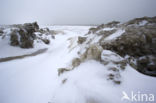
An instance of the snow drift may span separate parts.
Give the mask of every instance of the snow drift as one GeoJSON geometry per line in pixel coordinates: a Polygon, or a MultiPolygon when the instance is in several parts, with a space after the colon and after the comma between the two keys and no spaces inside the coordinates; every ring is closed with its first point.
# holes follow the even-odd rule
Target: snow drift
{"type": "Polygon", "coordinates": [[[122,24],[116,21],[115,21],[95,27],[85,26],[49,26],[48,29],[39,29],[33,33],[38,37],[45,38],[51,42],[47,45],[40,39],[34,39],[34,48],[28,49],[23,49],[17,46],[10,46],[10,33],[6,32],[11,27],[3,27],[0,31],[0,47],[2,48],[0,51],[0,58],[3,58],[28,54],[41,49],[46,48],[48,49],[44,53],[33,56],[29,56],[22,59],[15,59],[4,62],[0,62],[0,102],[3,103],[123,103],[140,102],[144,103],[151,102],[155,103],[155,100],[149,102],[149,94],[156,95],[156,84],[155,71],[155,49],[156,25],[155,18],[143,17],[145,18],[138,18],[122,24]],[[147,101],[145,96],[141,102],[139,99],[140,94],[147,94],[147,101]],[[134,102],[130,96],[132,92],[137,95],[134,102]],[[124,92],[129,96],[129,99],[122,99],[124,92]],[[6,34],[5,38],[2,37],[6,34]]]}

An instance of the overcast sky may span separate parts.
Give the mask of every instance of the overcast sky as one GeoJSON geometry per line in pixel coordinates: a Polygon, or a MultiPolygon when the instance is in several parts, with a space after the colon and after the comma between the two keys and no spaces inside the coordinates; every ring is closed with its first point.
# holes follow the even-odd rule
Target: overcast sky
{"type": "Polygon", "coordinates": [[[126,21],[133,18],[137,17],[148,16],[156,16],[156,0],[0,0],[0,24],[10,24],[30,22],[35,21],[39,22],[39,24],[99,24],[108,22],[113,20],[126,21]]]}

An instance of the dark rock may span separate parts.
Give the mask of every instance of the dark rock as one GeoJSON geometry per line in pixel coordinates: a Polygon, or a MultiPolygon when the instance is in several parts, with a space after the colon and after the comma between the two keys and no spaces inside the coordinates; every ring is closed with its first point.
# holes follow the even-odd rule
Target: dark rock
{"type": "Polygon", "coordinates": [[[66,78],[62,80],[62,84],[65,84],[67,80],[67,78],[66,78]]]}
{"type": "Polygon", "coordinates": [[[97,26],[97,30],[103,29],[105,26],[105,24],[100,24],[102,25],[97,26]]]}
{"type": "Polygon", "coordinates": [[[137,67],[139,72],[149,75],[154,76],[156,76],[156,63],[155,59],[156,61],[156,56],[151,56],[153,57],[149,56],[144,56],[143,58],[142,56],[140,60],[140,57],[137,61],[137,67]]]}
{"type": "Polygon", "coordinates": [[[109,74],[108,77],[108,79],[113,80],[115,75],[113,74],[109,74]]]}
{"type": "Polygon", "coordinates": [[[106,37],[110,35],[111,34],[115,33],[116,31],[116,29],[112,29],[114,30],[104,31],[106,30],[102,30],[96,34],[101,35],[102,35],[106,37]]]}
{"type": "Polygon", "coordinates": [[[18,31],[16,29],[12,31],[10,35],[10,44],[13,46],[18,46],[19,44],[18,38],[19,40],[18,34],[17,36],[18,31]]]}
{"type": "Polygon", "coordinates": [[[111,42],[111,44],[105,43],[101,44],[103,45],[103,48],[115,51],[119,54],[123,56],[127,54],[128,55],[136,57],[145,56],[143,55],[151,54],[155,53],[156,47],[153,45],[156,45],[156,44],[153,44],[156,42],[152,42],[152,38],[156,38],[156,29],[149,30],[145,27],[146,28],[134,28],[130,30],[131,29],[126,30],[124,34],[115,40],[116,41],[111,42]],[[144,34],[141,32],[148,30],[148,33],[144,34]],[[155,32],[155,34],[152,34],[152,32],[155,32]],[[142,35],[139,34],[142,33],[142,35]]]}
{"type": "Polygon", "coordinates": [[[114,83],[117,84],[121,84],[121,81],[117,80],[114,80],[114,83]]]}
{"type": "Polygon", "coordinates": [[[106,24],[105,23],[105,27],[110,27],[111,28],[117,26],[117,24],[121,23],[118,21],[113,21],[111,22],[110,22],[106,24]]]}
{"type": "Polygon", "coordinates": [[[140,18],[136,18],[127,22],[126,25],[127,26],[133,24],[138,24],[142,21],[144,20],[148,22],[149,23],[156,23],[156,17],[145,17],[147,16],[140,18]]]}
{"type": "Polygon", "coordinates": [[[50,36],[54,39],[55,39],[55,36],[54,35],[50,36]]]}
{"type": "Polygon", "coordinates": [[[109,61],[101,60],[99,61],[104,65],[108,65],[109,63],[109,61]]]}
{"type": "Polygon", "coordinates": [[[156,65],[154,64],[149,64],[147,67],[148,70],[151,71],[155,71],[156,69],[156,65]]]}
{"type": "Polygon", "coordinates": [[[118,72],[120,70],[115,67],[110,67],[112,68],[107,69],[115,72],[118,72]]]}
{"type": "Polygon", "coordinates": [[[43,34],[46,33],[50,33],[50,30],[47,28],[42,28],[37,31],[43,34]]]}
{"type": "Polygon", "coordinates": [[[123,61],[113,62],[114,63],[120,66],[121,70],[124,70],[127,64],[126,60],[121,60],[123,61]]]}
{"type": "Polygon", "coordinates": [[[33,48],[33,40],[24,40],[20,45],[21,48],[33,48]]]}
{"type": "Polygon", "coordinates": [[[80,65],[81,62],[80,58],[74,58],[72,61],[72,67],[74,68],[80,65]]]}
{"type": "Polygon", "coordinates": [[[86,41],[86,37],[80,37],[79,35],[78,39],[77,43],[78,41],[78,44],[81,44],[86,41]]]}
{"type": "MultiPolygon", "coordinates": [[[[155,69],[156,62],[152,61],[152,59],[148,56],[151,55],[154,59],[156,56],[156,25],[148,25],[134,26],[130,26],[128,25],[135,24],[139,24],[141,21],[146,20],[148,24],[149,23],[156,23],[156,17],[148,18],[150,17],[145,17],[141,18],[137,18],[126,23],[128,24],[121,27],[125,29],[125,31],[121,36],[116,39],[111,41],[112,42],[105,42],[105,41],[101,39],[100,41],[100,45],[104,48],[102,49],[110,50],[115,52],[121,56],[126,57],[124,56],[128,55],[136,59],[137,64],[132,63],[128,63],[132,66],[136,68],[139,72],[149,75],[156,76],[156,67],[155,69]],[[144,56],[147,58],[141,59],[139,58],[142,57],[144,56]],[[150,64],[153,63],[152,65],[150,64]]],[[[126,67],[121,65],[120,67],[124,69],[126,67]]]]}
{"type": "Polygon", "coordinates": [[[92,34],[96,33],[97,30],[98,32],[99,28],[90,28],[88,34],[94,33],[92,34]]]}
{"type": "Polygon", "coordinates": [[[33,22],[35,23],[25,23],[23,26],[23,28],[29,33],[27,34],[32,34],[33,33],[39,29],[39,24],[38,26],[37,22],[33,22]]]}
{"type": "Polygon", "coordinates": [[[3,30],[0,29],[0,36],[4,33],[3,30]]]}
{"type": "Polygon", "coordinates": [[[58,76],[59,76],[63,73],[67,71],[71,71],[69,69],[65,68],[59,68],[58,71],[58,76]]]}
{"type": "Polygon", "coordinates": [[[28,32],[30,31],[25,31],[25,29],[21,29],[19,30],[20,40],[20,47],[23,48],[32,48],[33,46],[33,41],[35,38],[35,34],[32,34],[28,32]]]}
{"type": "Polygon", "coordinates": [[[42,39],[42,40],[45,44],[49,44],[51,42],[47,39],[42,39]]]}
{"type": "Polygon", "coordinates": [[[13,27],[18,28],[13,30],[12,30],[11,34],[9,35],[11,35],[10,39],[11,43],[10,44],[14,46],[20,46],[22,48],[33,48],[33,43],[36,38],[36,35],[33,33],[39,30],[39,26],[38,26],[37,22],[33,22],[35,23],[25,23],[24,25],[18,24],[20,25],[13,25],[13,27]]]}

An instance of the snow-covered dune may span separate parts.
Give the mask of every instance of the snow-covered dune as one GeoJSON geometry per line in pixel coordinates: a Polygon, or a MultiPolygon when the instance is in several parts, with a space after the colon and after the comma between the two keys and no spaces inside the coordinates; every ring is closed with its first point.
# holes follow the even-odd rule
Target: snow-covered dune
{"type": "Polygon", "coordinates": [[[122,35],[124,35],[125,29],[120,29],[113,31],[114,26],[113,29],[103,28],[99,30],[104,30],[112,32],[106,38],[98,33],[101,31],[94,33],[89,34],[88,31],[91,26],[47,26],[52,30],[57,31],[57,34],[55,34],[55,39],[50,39],[50,45],[40,44],[35,43],[36,47],[35,48],[24,50],[18,47],[14,47],[10,46],[3,40],[0,41],[0,47],[4,49],[0,49],[0,57],[15,56],[30,53],[41,48],[46,46],[48,50],[41,54],[34,56],[30,56],[23,59],[16,59],[9,61],[4,62],[0,62],[0,103],[133,103],[137,102],[142,103],[155,103],[155,100],[151,97],[156,95],[156,78],[151,76],[145,75],[139,72],[132,66],[127,62],[127,56],[123,57],[118,54],[114,51],[108,50],[103,50],[100,46],[99,41],[103,40],[107,43],[114,40],[122,35]],[[124,93],[128,95],[129,99],[123,99],[124,93]],[[132,92],[135,96],[135,98],[132,97],[132,92]],[[141,96],[147,94],[143,97],[141,96]]]}

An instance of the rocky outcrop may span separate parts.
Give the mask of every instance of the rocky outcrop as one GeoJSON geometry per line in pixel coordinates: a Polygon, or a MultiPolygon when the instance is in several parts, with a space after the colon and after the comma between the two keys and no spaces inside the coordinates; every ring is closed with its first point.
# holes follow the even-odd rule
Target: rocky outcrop
{"type": "Polygon", "coordinates": [[[137,70],[142,73],[149,75],[156,76],[156,34],[156,17],[144,17],[142,18],[137,18],[129,21],[123,24],[119,24],[119,22],[112,22],[107,24],[103,24],[94,29],[95,30],[94,34],[102,36],[100,40],[99,39],[99,44],[106,50],[110,50],[117,53],[118,54],[123,57],[128,56],[126,55],[131,56],[128,58],[134,58],[136,61],[136,63],[130,62],[128,63],[131,65],[137,70]],[[126,31],[125,32],[121,34],[122,35],[114,39],[108,41],[108,39],[106,42],[105,38],[114,34],[118,29],[122,29],[126,31]],[[114,30],[110,29],[111,30],[104,30],[104,28],[115,28],[114,30]]]}
{"type": "Polygon", "coordinates": [[[81,44],[86,41],[86,37],[83,37],[79,36],[78,39],[77,43],[80,44],[81,44]]]}
{"type": "Polygon", "coordinates": [[[96,32],[102,29],[108,27],[106,28],[110,28],[117,27],[120,22],[116,21],[111,21],[113,22],[110,22],[106,24],[102,24],[96,27],[90,28],[88,32],[88,34],[92,34],[90,33],[95,34],[98,33],[96,32]]]}
{"type": "Polygon", "coordinates": [[[142,21],[146,21],[148,23],[146,24],[151,24],[156,23],[156,16],[154,17],[145,17],[147,16],[140,18],[136,18],[127,22],[128,23],[125,23],[126,26],[134,24],[134,25],[137,24],[141,23],[142,21]]]}
{"type": "Polygon", "coordinates": [[[94,33],[93,34],[99,29],[95,28],[90,28],[88,32],[88,34],[94,33]]]}
{"type": "Polygon", "coordinates": [[[153,76],[156,76],[156,56],[151,55],[147,55],[145,56],[144,56],[137,58],[137,67],[138,71],[140,71],[142,73],[153,76]]]}
{"type": "Polygon", "coordinates": [[[145,55],[156,54],[156,47],[155,45],[156,41],[155,43],[156,35],[156,26],[155,28],[153,27],[148,26],[146,27],[140,27],[134,28],[136,27],[130,27],[126,28],[125,33],[118,38],[114,41],[110,42],[112,43],[102,42],[101,44],[104,49],[112,50],[123,56],[128,55],[136,57],[144,56],[145,55]]]}
{"type": "Polygon", "coordinates": [[[34,40],[39,40],[46,44],[49,44],[50,42],[50,41],[46,36],[50,35],[52,39],[53,38],[54,39],[55,38],[54,35],[51,34],[49,29],[40,29],[38,24],[36,23],[38,22],[33,22],[35,23],[26,23],[22,25],[23,24],[16,25],[12,25],[8,27],[11,28],[10,33],[10,45],[13,46],[18,46],[22,48],[33,48],[34,46],[34,40]],[[42,35],[47,35],[45,36],[42,35]]]}
{"type": "Polygon", "coordinates": [[[50,32],[49,28],[42,28],[37,31],[43,34],[44,33],[50,32]]]}
{"type": "Polygon", "coordinates": [[[111,34],[115,33],[117,30],[115,29],[111,30],[105,31],[107,30],[102,30],[96,33],[99,35],[104,35],[105,37],[110,35],[111,34]]]}
{"type": "MultiPolygon", "coordinates": [[[[151,62],[149,62],[150,60],[150,58],[146,59],[147,61],[143,63],[140,63],[140,58],[144,56],[148,57],[150,55],[154,58],[156,59],[156,26],[154,27],[155,26],[145,25],[147,26],[139,27],[126,27],[125,32],[125,33],[115,40],[110,43],[105,42],[101,43],[101,44],[104,49],[111,50],[118,53],[119,55],[124,56],[128,55],[134,57],[137,61],[137,70],[143,73],[154,76],[154,74],[150,71],[156,72],[156,68],[153,67],[156,67],[156,62],[153,62],[152,69],[148,69],[151,62]]],[[[155,75],[156,77],[156,74],[155,75]]]]}
{"type": "Polygon", "coordinates": [[[18,46],[19,44],[19,40],[18,42],[19,38],[17,34],[18,32],[16,29],[12,31],[10,35],[10,44],[13,46],[18,46]]]}
{"type": "Polygon", "coordinates": [[[34,33],[35,32],[39,29],[39,27],[37,23],[35,22],[33,23],[27,23],[23,25],[15,25],[13,26],[17,28],[11,30],[10,37],[10,44],[13,46],[20,46],[22,48],[31,48],[33,47],[33,43],[36,36],[34,33]]]}
{"type": "Polygon", "coordinates": [[[2,31],[0,27],[0,36],[2,36],[3,32],[4,34],[3,29],[2,31]]]}
{"type": "Polygon", "coordinates": [[[80,65],[81,61],[81,59],[79,58],[74,58],[72,61],[72,69],[80,65]]]}
{"type": "Polygon", "coordinates": [[[102,26],[104,27],[111,27],[109,28],[117,27],[120,22],[118,21],[113,21],[108,23],[104,25],[102,26]]]}
{"type": "Polygon", "coordinates": [[[50,40],[46,39],[41,39],[45,44],[49,44],[50,42],[50,40]]]}
{"type": "MultiPolygon", "coordinates": [[[[78,37],[78,39],[77,44],[83,44],[81,45],[77,45],[73,47],[76,48],[78,46],[82,47],[78,52],[79,57],[73,59],[72,62],[71,67],[68,71],[72,70],[83,62],[87,61],[88,60],[95,60],[100,62],[107,67],[108,71],[112,71],[107,75],[107,79],[112,81],[116,84],[120,84],[121,82],[121,77],[120,72],[126,69],[126,66],[129,65],[141,73],[152,76],[156,76],[156,17],[144,17],[142,18],[138,18],[131,20],[128,22],[121,24],[119,22],[115,21],[105,24],[100,25],[96,27],[90,28],[88,34],[83,37],[78,37]]],[[[66,71],[68,70],[64,70],[62,71],[66,71]]]]}
{"type": "Polygon", "coordinates": [[[63,73],[71,70],[67,68],[59,68],[58,71],[58,76],[59,76],[63,73]]]}

